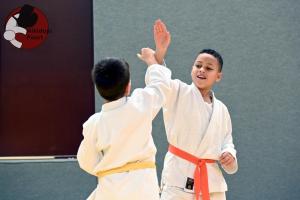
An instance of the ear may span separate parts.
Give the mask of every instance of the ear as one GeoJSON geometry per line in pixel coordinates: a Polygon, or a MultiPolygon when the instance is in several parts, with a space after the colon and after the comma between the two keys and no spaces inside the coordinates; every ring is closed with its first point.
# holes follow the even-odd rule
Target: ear
{"type": "Polygon", "coordinates": [[[131,89],[131,80],[130,80],[127,85],[125,91],[125,96],[129,96],[131,89]]]}
{"type": "Polygon", "coordinates": [[[216,82],[220,82],[223,76],[222,72],[218,72],[216,82]]]}
{"type": "Polygon", "coordinates": [[[191,75],[192,77],[194,67],[194,63],[191,68],[190,76],[191,75]]]}

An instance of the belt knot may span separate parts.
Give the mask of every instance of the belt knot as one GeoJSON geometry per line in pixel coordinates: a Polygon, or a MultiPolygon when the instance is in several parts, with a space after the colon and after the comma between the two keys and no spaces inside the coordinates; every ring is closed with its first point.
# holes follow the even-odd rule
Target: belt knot
{"type": "Polygon", "coordinates": [[[199,159],[197,165],[198,166],[201,168],[202,167],[206,164],[205,160],[201,159],[199,159]]]}

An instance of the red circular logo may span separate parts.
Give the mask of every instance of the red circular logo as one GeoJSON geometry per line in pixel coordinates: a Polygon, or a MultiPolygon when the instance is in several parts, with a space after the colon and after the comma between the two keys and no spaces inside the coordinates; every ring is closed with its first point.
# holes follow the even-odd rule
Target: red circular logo
{"type": "Polygon", "coordinates": [[[23,6],[12,11],[9,15],[6,20],[5,31],[3,35],[5,39],[11,43],[14,46],[18,48],[23,48],[28,49],[37,47],[45,41],[47,37],[49,32],[48,23],[46,17],[42,12],[42,11],[35,7],[27,4],[23,6]]]}

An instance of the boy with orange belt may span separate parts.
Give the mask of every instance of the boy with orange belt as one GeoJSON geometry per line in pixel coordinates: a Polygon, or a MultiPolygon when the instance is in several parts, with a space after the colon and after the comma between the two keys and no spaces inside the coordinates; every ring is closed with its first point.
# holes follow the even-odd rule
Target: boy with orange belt
{"type": "MultiPolygon", "coordinates": [[[[238,168],[237,159],[232,137],[232,129],[230,116],[226,106],[216,98],[212,90],[213,85],[221,80],[223,61],[221,55],[213,49],[204,49],[198,54],[191,71],[192,83],[189,85],[177,79],[171,81],[171,90],[163,107],[164,122],[168,141],[170,145],[169,150],[166,155],[162,175],[161,185],[162,189],[161,200],[190,200],[194,199],[213,200],[217,199],[222,200],[226,199],[225,192],[228,188],[218,164],[218,161],[224,170],[229,174],[235,173],[238,168]]],[[[160,30],[160,34],[154,34],[154,38],[156,45],[156,58],[159,63],[162,63],[170,42],[170,35],[164,23],[160,21],[156,27],[156,29],[160,30]]]]}

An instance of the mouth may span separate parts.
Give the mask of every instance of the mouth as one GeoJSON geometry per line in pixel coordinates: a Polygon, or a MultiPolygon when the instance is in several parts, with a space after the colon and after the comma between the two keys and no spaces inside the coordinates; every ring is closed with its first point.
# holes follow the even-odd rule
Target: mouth
{"type": "Polygon", "coordinates": [[[202,80],[205,80],[207,78],[205,76],[201,75],[197,75],[196,77],[202,80]]]}

